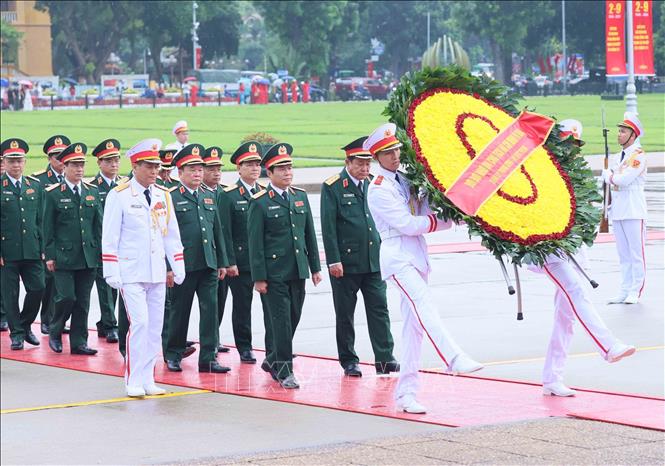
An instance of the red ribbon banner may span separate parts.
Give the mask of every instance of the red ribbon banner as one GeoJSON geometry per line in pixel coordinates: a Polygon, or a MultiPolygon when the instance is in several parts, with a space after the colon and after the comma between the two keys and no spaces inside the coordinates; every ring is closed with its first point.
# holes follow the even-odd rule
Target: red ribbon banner
{"type": "Polygon", "coordinates": [[[634,69],[635,75],[654,75],[654,58],[653,35],[653,14],[652,7],[653,5],[651,0],[635,0],[633,3],[633,39],[634,61],[634,69]]]}
{"type": "Polygon", "coordinates": [[[446,192],[446,196],[461,210],[468,215],[474,216],[482,206],[503,184],[511,174],[521,166],[534,150],[545,142],[554,124],[554,120],[541,115],[524,111],[520,114],[516,120],[498,134],[471,162],[446,192]]]}
{"type": "Polygon", "coordinates": [[[606,34],[605,38],[606,42],[606,75],[611,76],[623,76],[627,75],[626,67],[625,38],[625,0],[606,0],[606,34]]]}

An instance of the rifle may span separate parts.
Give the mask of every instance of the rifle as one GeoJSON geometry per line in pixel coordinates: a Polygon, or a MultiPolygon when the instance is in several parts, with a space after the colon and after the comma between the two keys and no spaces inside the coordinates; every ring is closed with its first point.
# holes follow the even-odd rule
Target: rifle
{"type": "MultiPolygon", "coordinates": [[[[608,219],[608,206],[611,200],[610,186],[603,180],[603,202],[601,222],[599,231],[606,234],[609,230],[608,219]]],[[[605,111],[604,106],[601,109],[601,119],[605,150],[604,169],[608,169],[609,165],[609,151],[607,135],[609,131],[606,127],[605,122],[605,111]]]]}

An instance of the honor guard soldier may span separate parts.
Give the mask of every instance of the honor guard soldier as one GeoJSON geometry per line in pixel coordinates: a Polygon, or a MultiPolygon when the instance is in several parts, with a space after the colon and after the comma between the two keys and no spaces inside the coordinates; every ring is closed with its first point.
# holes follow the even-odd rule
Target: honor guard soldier
{"type": "Polygon", "coordinates": [[[39,341],[32,331],[31,326],[36,317],[45,286],[43,262],[42,213],[42,188],[36,178],[23,175],[26,159],[26,155],[29,150],[28,144],[21,139],[13,138],[2,142],[0,149],[5,171],[0,178],[2,187],[0,202],[0,276],[1,291],[0,298],[10,332],[11,350],[22,350],[25,341],[33,345],[39,345],[39,341]],[[23,281],[26,292],[22,309],[19,311],[19,279],[23,281]]]}
{"type": "Polygon", "coordinates": [[[439,316],[438,306],[428,287],[428,277],[431,270],[424,234],[449,228],[451,223],[440,221],[432,211],[426,198],[414,192],[408,179],[398,171],[400,163],[400,149],[402,145],[395,135],[396,126],[390,123],[381,126],[374,131],[363,144],[363,148],[370,151],[379,164],[377,175],[368,188],[368,204],[381,238],[380,260],[382,279],[391,281],[400,293],[402,314],[404,319],[403,338],[404,349],[402,353],[400,378],[395,392],[395,398],[399,407],[408,413],[425,413],[426,409],[416,401],[421,350],[423,334],[427,334],[450,373],[459,374],[477,371],[483,367],[464,353],[445,328],[439,316]]]}
{"type": "Polygon", "coordinates": [[[354,315],[358,291],[362,292],[367,318],[368,331],[375,357],[375,365],[378,375],[400,370],[393,354],[394,341],[391,334],[385,282],[381,277],[379,260],[380,238],[367,204],[367,192],[370,174],[371,153],[362,146],[367,137],[361,137],[342,148],[346,152],[345,167],[340,173],[328,178],[321,186],[321,223],[323,239],[331,282],[336,318],[336,337],[339,360],[346,376],[361,377],[362,373],[359,366],[359,359],[354,349],[355,334],[354,327],[354,315]]]}
{"type": "MultiPolygon", "coordinates": [[[[55,184],[60,183],[64,178],[64,165],[59,161],[57,157],[71,142],[68,137],[61,135],[54,135],[45,142],[43,146],[43,151],[46,155],[49,162],[45,170],[37,172],[32,175],[38,179],[43,189],[55,184]]],[[[44,335],[49,333],[49,323],[54,314],[54,289],[53,274],[45,269],[45,279],[46,287],[42,297],[41,308],[41,331],[44,335]]]]}
{"type": "MultiPolygon", "coordinates": [[[[6,319],[6,315],[4,311],[4,308],[2,304],[2,300],[0,296],[0,332],[8,331],[8,324],[6,319]]],[[[4,168],[4,160],[0,151],[0,176],[1,178],[5,171],[4,168]]]]}
{"type": "Polygon", "coordinates": [[[231,368],[220,365],[216,359],[218,340],[217,295],[218,281],[224,279],[228,263],[219,214],[214,193],[202,186],[204,161],[201,156],[206,149],[198,144],[189,144],[179,151],[174,158],[174,163],[178,169],[180,185],[170,190],[184,248],[184,257],[186,277],[183,283],[172,289],[172,308],[169,322],[167,348],[165,357],[169,371],[182,371],[180,363],[186,347],[186,340],[194,294],[197,294],[200,312],[199,329],[200,340],[199,365],[199,372],[227,373],[231,368]]]}
{"type": "Polygon", "coordinates": [[[261,163],[267,170],[270,182],[266,189],[252,196],[248,213],[249,253],[251,275],[256,291],[267,296],[263,301],[269,316],[270,328],[265,331],[272,331],[272,349],[267,355],[267,367],[274,379],[287,389],[300,388],[293,372],[293,362],[292,339],[301,316],[305,295],[305,281],[312,271],[312,281],[315,286],[321,281],[320,264],[315,230],[308,198],[304,190],[292,187],[292,146],[286,143],[279,143],[268,149],[261,163]]]}
{"type": "Polygon", "coordinates": [[[635,112],[625,112],[623,121],[618,124],[618,142],[622,147],[621,153],[616,156],[611,169],[603,170],[603,179],[611,188],[611,203],[609,207],[609,218],[612,222],[622,275],[620,294],[610,300],[610,304],[617,303],[634,304],[638,303],[644,289],[646,272],[645,249],[646,221],[648,214],[644,190],[647,178],[647,159],[640,142],[640,137],[644,135],[643,127],[635,112]]]}
{"type": "MultiPolygon", "coordinates": [[[[176,122],[172,130],[173,135],[176,137],[176,141],[168,145],[167,147],[175,147],[176,153],[183,148],[188,144],[189,136],[189,131],[187,122],[185,120],[181,120],[176,122]]],[[[178,170],[174,165],[171,171],[171,175],[174,179],[177,176],[178,170]]]]}
{"type": "MultiPolygon", "coordinates": [[[[101,205],[103,210],[106,198],[109,192],[124,181],[118,177],[120,162],[120,142],[115,139],[106,139],[97,145],[92,153],[96,158],[100,171],[91,183],[97,188],[101,205]]],[[[99,338],[106,338],[107,343],[118,343],[118,324],[114,314],[117,300],[117,291],[109,286],[103,278],[103,270],[101,266],[97,268],[95,281],[98,295],[101,316],[96,325],[99,338]]]]}
{"type": "Polygon", "coordinates": [[[159,152],[161,162],[161,166],[158,179],[156,183],[167,188],[171,188],[178,185],[178,180],[175,173],[173,171],[174,166],[172,165],[173,158],[180,149],[177,144],[171,143],[161,150],[159,152]]]}
{"type": "MultiPolygon", "coordinates": [[[[208,189],[214,193],[218,208],[223,191],[226,186],[220,183],[221,179],[221,169],[223,165],[221,158],[223,152],[221,147],[213,146],[206,149],[203,158],[205,165],[203,171],[203,181],[202,186],[208,189]]],[[[218,282],[217,298],[218,314],[218,323],[220,327],[224,313],[225,305],[228,292],[228,283],[229,275],[218,282]]],[[[222,223],[223,236],[228,255],[232,243],[232,239],[228,227],[223,223],[223,219],[220,212],[220,220],[222,223]]],[[[218,352],[230,352],[229,348],[221,344],[221,334],[217,349],[218,352]]]]}
{"type": "Polygon", "coordinates": [[[109,285],[120,291],[130,323],[127,339],[125,365],[125,386],[128,396],[136,397],[165,394],[165,390],[154,384],[154,367],[160,351],[166,287],[182,283],[185,277],[184,254],[177,222],[170,194],[166,189],[155,184],[160,165],[159,152],[161,141],[157,139],[148,139],[140,142],[125,153],[131,159],[134,176],[131,180],[116,187],[108,194],[105,205],[102,242],[102,257],[105,279],[109,285]],[[167,259],[172,271],[167,274],[167,259]]]}
{"type": "MultiPolygon", "coordinates": [[[[252,195],[257,193],[264,189],[257,181],[261,173],[261,165],[262,151],[261,144],[255,141],[249,141],[242,144],[231,156],[231,163],[235,164],[239,174],[239,178],[236,183],[226,188],[220,198],[220,209],[223,226],[230,234],[231,239],[227,248],[230,264],[236,264],[229,268],[226,280],[231,289],[233,301],[232,314],[232,320],[235,343],[242,363],[252,364],[257,362],[252,350],[251,307],[253,295],[253,284],[250,269],[248,250],[248,241],[247,218],[252,195]]],[[[266,332],[266,350],[271,349],[270,332],[266,332]]],[[[264,320],[268,317],[264,312],[264,320]]]]}
{"type": "Polygon", "coordinates": [[[87,346],[88,330],[88,317],[91,290],[95,280],[97,267],[101,265],[101,254],[100,239],[102,235],[102,208],[97,188],[82,181],[87,148],[85,144],[78,142],[70,145],[59,154],[57,159],[64,164],[64,181],[46,188],[44,199],[44,234],[46,267],[54,275],[55,293],[55,312],[49,329],[49,346],[56,353],[62,352],[62,334],[67,317],[71,314],[70,347],[71,354],[94,355],[98,351],[87,346]]]}

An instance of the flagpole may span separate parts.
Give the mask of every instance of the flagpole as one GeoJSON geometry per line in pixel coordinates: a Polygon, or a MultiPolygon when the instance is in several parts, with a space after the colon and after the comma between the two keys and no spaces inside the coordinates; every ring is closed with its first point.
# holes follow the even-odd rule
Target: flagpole
{"type": "Polygon", "coordinates": [[[628,79],[626,89],[626,111],[638,113],[637,106],[637,101],[635,81],[634,64],[633,29],[633,0],[627,0],[626,3],[627,30],[626,32],[628,40],[627,41],[627,53],[628,59],[627,63],[628,73],[628,79]]]}

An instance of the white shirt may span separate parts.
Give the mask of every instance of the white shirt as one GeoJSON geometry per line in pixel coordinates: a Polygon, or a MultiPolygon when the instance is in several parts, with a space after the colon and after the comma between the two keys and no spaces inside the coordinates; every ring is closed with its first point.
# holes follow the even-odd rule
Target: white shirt
{"type": "Polygon", "coordinates": [[[613,174],[610,178],[611,202],[609,209],[609,218],[613,220],[642,219],[647,219],[647,208],[644,188],[646,183],[647,167],[646,155],[643,151],[638,138],[631,146],[623,150],[625,156],[621,161],[621,153],[614,156],[612,167],[613,174]]]}
{"type": "Polygon", "coordinates": [[[115,179],[111,179],[107,177],[101,172],[100,171],[100,175],[107,184],[110,185],[114,182],[118,183],[118,178],[116,175],[115,179]]]}
{"type": "Polygon", "coordinates": [[[74,192],[74,187],[76,187],[78,191],[79,196],[80,195],[82,194],[81,183],[80,181],[76,184],[71,183],[70,181],[65,178],[65,182],[72,192],[74,192]]]}
{"type": "Polygon", "coordinates": [[[7,172],[4,173],[6,173],[9,180],[13,187],[15,187],[17,182],[19,182],[19,187],[23,186],[22,185],[22,180],[20,179],[15,179],[10,176],[7,172]]]}
{"type": "MultiPolygon", "coordinates": [[[[247,192],[251,193],[251,190],[254,189],[258,192],[260,189],[256,183],[255,186],[251,186],[244,182],[245,181],[241,179],[243,178],[239,178],[239,180],[245,188],[247,192]]],[[[273,187],[274,189],[274,186],[273,187]]]]}
{"type": "Polygon", "coordinates": [[[423,234],[450,228],[452,222],[445,222],[437,218],[432,212],[426,198],[410,194],[410,182],[399,174],[399,185],[395,177],[396,173],[379,166],[376,176],[369,186],[368,191],[368,205],[382,240],[380,251],[380,259],[381,273],[384,280],[405,267],[414,267],[423,273],[429,273],[430,269],[426,244],[423,234]]]}

